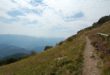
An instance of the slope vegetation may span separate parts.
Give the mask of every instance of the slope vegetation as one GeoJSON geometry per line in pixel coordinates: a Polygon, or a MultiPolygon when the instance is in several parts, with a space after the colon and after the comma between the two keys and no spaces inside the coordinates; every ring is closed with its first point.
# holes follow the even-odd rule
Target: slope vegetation
{"type": "Polygon", "coordinates": [[[102,62],[96,62],[100,65],[96,65],[101,69],[101,74],[104,75],[110,75],[110,57],[109,53],[110,54],[109,50],[110,48],[109,41],[107,41],[100,39],[101,37],[96,34],[99,33],[104,33],[109,34],[110,32],[110,23],[109,19],[105,20],[106,17],[102,18],[104,19],[98,20],[100,21],[96,23],[91,27],[87,28],[80,31],[79,31],[77,35],[72,36],[64,41],[60,42],[56,47],[49,49],[41,53],[34,56],[32,56],[28,58],[15,63],[13,63],[9,65],[7,65],[0,67],[0,75],[82,75],[83,71],[84,64],[85,64],[83,56],[84,50],[86,50],[88,49],[85,49],[86,43],[86,36],[88,36],[93,46],[99,50],[94,50],[96,54],[96,55],[100,57],[102,62]],[[100,43],[104,43],[103,45],[101,44],[100,46],[100,43]],[[98,45],[98,49],[97,47],[96,45],[98,45]],[[101,47],[103,47],[103,51],[102,49],[101,47]]]}
{"type": "Polygon", "coordinates": [[[97,63],[100,65],[97,67],[101,68],[102,72],[102,75],[110,75],[110,37],[102,36],[96,34],[99,33],[103,33],[109,35],[110,35],[110,21],[109,21],[105,23],[100,27],[93,29],[90,33],[89,31],[89,36],[92,42],[92,44],[96,49],[97,54],[100,58],[102,61],[102,62],[97,63]]]}
{"type": "Polygon", "coordinates": [[[83,52],[85,44],[85,39],[81,39],[85,37],[84,36],[80,34],[79,34],[75,36],[73,36],[71,37],[61,43],[54,48],[50,49],[46,51],[31,57],[15,63],[12,63],[12,64],[0,67],[0,75],[81,75],[82,73],[83,57],[83,52]]]}

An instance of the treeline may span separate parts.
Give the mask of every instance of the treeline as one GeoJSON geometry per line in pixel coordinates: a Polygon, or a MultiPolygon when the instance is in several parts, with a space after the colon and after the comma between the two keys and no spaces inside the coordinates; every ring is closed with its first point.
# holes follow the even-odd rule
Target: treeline
{"type": "Polygon", "coordinates": [[[1,58],[0,59],[0,66],[10,64],[21,60],[29,57],[37,54],[35,51],[31,51],[30,54],[21,53],[8,56],[1,58]]]}

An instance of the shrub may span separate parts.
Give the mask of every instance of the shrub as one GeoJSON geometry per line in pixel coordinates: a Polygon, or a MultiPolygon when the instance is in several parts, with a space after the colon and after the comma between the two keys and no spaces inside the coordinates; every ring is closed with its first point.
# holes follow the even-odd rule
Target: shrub
{"type": "Polygon", "coordinates": [[[103,17],[96,23],[101,24],[102,24],[108,21],[110,21],[110,16],[105,16],[103,17]]]}
{"type": "Polygon", "coordinates": [[[101,24],[108,22],[106,21],[110,21],[110,16],[105,16],[100,19],[99,20],[99,21],[93,24],[92,28],[93,28],[103,25],[101,24]]]}
{"type": "Polygon", "coordinates": [[[77,36],[78,35],[74,35],[65,40],[69,41],[73,41],[73,38],[74,40],[77,36]]]}
{"type": "Polygon", "coordinates": [[[31,50],[31,55],[36,55],[38,53],[33,50],[32,52],[31,50]]]}
{"type": "Polygon", "coordinates": [[[46,46],[44,49],[45,52],[47,50],[54,47],[51,46],[46,46]]]}
{"type": "Polygon", "coordinates": [[[63,41],[62,41],[57,44],[60,45],[61,45],[65,42],[63,41]]]}

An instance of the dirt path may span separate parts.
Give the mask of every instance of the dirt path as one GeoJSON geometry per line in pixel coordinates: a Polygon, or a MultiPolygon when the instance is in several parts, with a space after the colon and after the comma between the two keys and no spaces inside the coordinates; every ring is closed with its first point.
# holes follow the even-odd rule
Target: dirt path
{"type": "Polygon", "coordinates": [[[86,45],[84,53],[84,62],[83,75],[100,75],[100,72],[97,66],[97,62],[99,62],[99,61],[96,55],[93,54],[95,54],[94,51],[95,50],[93,46],[92,46],[90,41],[87,36],[86,41],[87,42],[86,45]]]}

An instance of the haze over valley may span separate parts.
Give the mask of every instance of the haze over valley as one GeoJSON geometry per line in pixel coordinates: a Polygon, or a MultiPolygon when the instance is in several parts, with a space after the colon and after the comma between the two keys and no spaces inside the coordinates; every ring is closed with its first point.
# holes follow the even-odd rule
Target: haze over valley
{"type": "Polygon", "coordinates": [[[110,0],[0,0],[0,75],[110,75],[110,0]]]}

